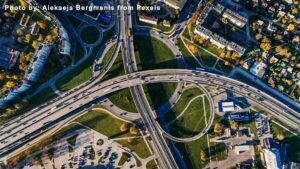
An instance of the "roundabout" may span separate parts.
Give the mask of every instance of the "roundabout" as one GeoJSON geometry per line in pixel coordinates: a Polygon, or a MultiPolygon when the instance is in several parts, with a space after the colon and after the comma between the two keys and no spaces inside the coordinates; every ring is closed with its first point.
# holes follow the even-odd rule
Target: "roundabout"
{"type": "Polygon", "coordinates": [[[94,26],[86,25],[83,26],[79,28],[79,32],[82,42],[87,46],[95,46],[99,44],[102,40],[102,34],[103,34],[101,29],[94,26]]]}

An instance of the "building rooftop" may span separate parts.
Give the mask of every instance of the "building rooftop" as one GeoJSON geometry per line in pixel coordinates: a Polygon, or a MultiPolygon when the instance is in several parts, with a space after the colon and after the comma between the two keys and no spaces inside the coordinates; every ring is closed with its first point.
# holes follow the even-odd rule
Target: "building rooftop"
{"type": "Polygon", "coordinates": [[[180,9],[181,10],[184,6],[187,1],[188,0],[164,0],[165,3],[169,6],[175,9],[180,9]]]}
{"type": "Polygon", "coordinates": [[[48,57],[52,48],[52,44],[39,44],[38,48],[35,54],[31,60],[29,67],[25,74],[25,79],[32,82],[37,82],[44,67],[44,63],[45,64],[48,57]]]}
{"type": "Polygon", "coordinates": [[[156,17],[152,17],[144,15],[140,15],[140,13],[138,16],[140,21],[147,22],[145,23],[157,24],[158,20],[156,17]]]}
{"type": "Polygon", "coordinates": [[[15,64],[17,60],[18,56],[19,55],[17,51],[14,51],[14,50],[4,46],[0,46],[0,66],[5,68],[7,69],[11,69],[15,64]]]}
{"type": "Polygon", "coordinates": [[[240,27],[244,27],[245,25],[248,21],[249,20],[245,17],[227,8],[224,12],[223,15],[223,17],[229,19],[230,22],[231,20],[232,24],[234,24],[240,27]]]}
{"type": "Polygon", "coordinates": [[[247,112],[235,112],[237,113],[232,113],[230,116],[231,120],[238,122],[243,122],[248,121],[250,120],[249,113],[247,112]]]}
{"type": "Polygon", "coordinates": [[[266,166],[267,169],[281,169],[282,165],[281,161],[280,156],[279,150],[275,148],[271,148],[273,149],[264,149],[264,159],[266,166]]]}
{"type": "Polygon", "coordinates": [[[232,101],[225,101],[221,102],[221,107],[220,112],[230,112],[234,111],[234,102],[232,101]]]}
{"type": "Polygon", "coordinates": [[[266,71],[265,68],[266,70],[267,65],[262,61],[260,62],[256,62],[252,67],[250,70],[251,73],[256,76],[260,78],[262,78],[264,75],[266,71]]]}

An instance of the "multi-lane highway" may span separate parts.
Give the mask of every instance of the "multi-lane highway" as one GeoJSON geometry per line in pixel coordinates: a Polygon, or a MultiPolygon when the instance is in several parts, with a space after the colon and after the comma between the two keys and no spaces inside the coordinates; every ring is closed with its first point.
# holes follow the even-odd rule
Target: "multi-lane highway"
{"type": "MultiPolygon", "coordinates": [[[[160,167],[174,169],[178,168],[177,164],[167,143],[166,142],[159,129],[159,125],[157,125],[152,115],[153,113],[148,102],[143,90],[142,86],[134,86],[130,88],[133,99],[138,111],[141,115],[144,124],[152,139],[153,147],[154,152],[159,163],[160,167]]],[[[138,71],[137,68],[135,57],[133,41],[132,30],[133,28],[131,10],[127,11],[122,11],[121,15],[124,22],[121,27],[122,32],[121,36],[123,40],[122,42],[122,46],[124,50],[122,50],[122,55],[124,68],[126,74],[138,71]]],[[[129,1],[125,1],[123,5],[130,6],[129,1]]]]}
{"type": "Polygon", "coordinates": [[[26,144],[27,141],[32,139],[42,133],[47,128],[57,123],[51,123],[61,118],[88,103],[102,96],[121,89],[142,84],[164,82],[185,82],[206,84],[229,90],[244,96],[249,99],[269,109],[272,114],[279,120],[297,130],[300,128],[299,113],[260,90],[236,80],[223,76],[203,71],[199,71],[180,69],[164,69],[162,70],[153,70],[133,73],[128,75],[121,76],[95,85],[91,87],[78,90],[59,97],[52,100],[42,107],[37,108],[11,121],[0,126],[0,156],[3,157],[11,151],[16,150],[18,146],[26,144]]]}

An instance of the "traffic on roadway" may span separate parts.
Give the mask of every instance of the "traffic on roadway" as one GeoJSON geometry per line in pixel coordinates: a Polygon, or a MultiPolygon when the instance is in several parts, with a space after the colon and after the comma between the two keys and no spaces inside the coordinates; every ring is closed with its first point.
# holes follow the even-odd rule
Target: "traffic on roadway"
{"type": "Polygon", "coordinates": [[[277,119],[295,129],[299,130],[300,123],[298,112],[294,110],[265,93],[253,87],[234,79],[204,71],[200,71],[180,69],[164,69],[162,70],[152,70],[133,73],[102,82],[84,90],[79,89],[63,95],[52,100],[47,103],[20,116],[7,123],[0,125],[0,156],[2,157],[15,150],[20,146],[25,144],[30,140],[36,137],[50,127],[55,125],[57,121],[66,115],[102,96],[128,87],[150,83],[169,82],[187,82],[199,84],[207,84],[232,91],[252,100],[269,109],[277,119]]]}

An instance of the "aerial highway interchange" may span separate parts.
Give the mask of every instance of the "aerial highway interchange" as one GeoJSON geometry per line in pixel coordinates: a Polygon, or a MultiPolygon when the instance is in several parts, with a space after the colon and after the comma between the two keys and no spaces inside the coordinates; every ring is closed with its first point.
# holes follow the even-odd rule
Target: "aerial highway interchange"
{"type": "MultiPolygon", "coordinates": [[[[174,153],[174,143],[187,143],[198,139],[205,136],[213,126],[216,106],[210,92],[206,87],[210,86],[239,95],[267,110],[270,115],[280,122],[294,131],[300,132],[300,116],[299,112],[300,108],[299,104],[291,104],[282,96],[271,93],[263,87],[259,86],[254,86],[241,81],[241,80],[213,70],[209,68],[192,68],[187,66],[181,52],[175,44],[178,38],[182,33],[187,24],[188,14],[183,14],[170,34],[166,35],[161,31],[144,26],[138,25],[136,17],[137,10],[115,10],[113,14],[115,18],[114,22],[115,26],[116,34],[104,43],[99,53],[103,52],[102,57],[113,45],[114,48],[110,58],[100,71],[98,70],[102,60],[97,57],[92,65],[93,73],[92,77],[84,83],[68,91],[62,92],[55,98],[44,103],[3,124],[0,125],[0,161],[5,161],[17,152],[21,152],[31,147],[30,142],[38,138],[44,133],[52,129],[59,124],[73,115],[90,109],[96,104],[102,101],[105,96],[124,89],[129,88],[136,108],[141,118],[142,123],[151,138],[150,144],[160,168],[167,169],[184,168],[176,153],[174,153]],[[183,138],[176,137],[170,134],[168,130],[160,123],[160,118],[150,106],[144,90],[143,85],[156,83],[166,83],[193,84],[199,88],[204,94],[208,98],[210,115],[206,126],[197,134],[191,137],[183,138]],[[136,35],[153,37],[163,42],[172,52],[178,66],[178,69],[166,69],[138,70],[135,53],[134,38],[136,35]],[[120,50],[121,50],[122,62],[126,74],[103,81],[102,80],[114,63],[120,50]]],[[[124,0],[116,0],[115,5],[131,6],[135,2],[124,0]]],[[[201,6],[202,0],[196,4],[201,6]]],[[[48,3],[57,3],[49,1],[48,3]]],[[[77,14],[76,17],[81,18],[77,14]]]]}

